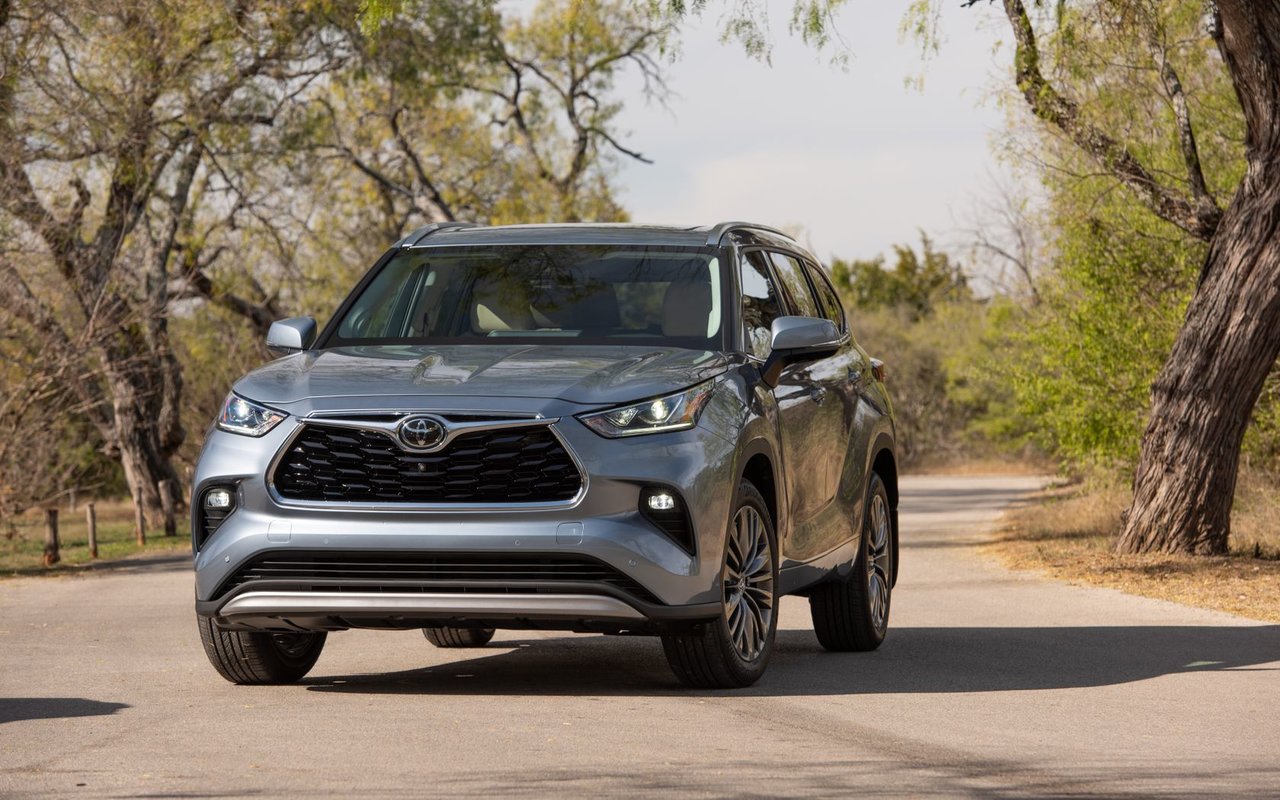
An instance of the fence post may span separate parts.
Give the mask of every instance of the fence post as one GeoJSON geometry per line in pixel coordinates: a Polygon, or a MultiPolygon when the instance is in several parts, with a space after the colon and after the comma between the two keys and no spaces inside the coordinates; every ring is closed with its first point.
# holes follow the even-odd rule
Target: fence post
{"type": "Polygon", "coordinates": [[[60,547],[58,531],[58,510],[53,507],[45,508],[46,520],[46,531],[42,563],[46,567],[52,566],[60,561],[60,547]]]}
{"type": "Polygon", "coordinates": [[[138,546],[145,546],[146,542],[145,520],[142,502],[139,500],[135,502],[135,524],[136,542],[138,546]]]}
{"type": "Polygon", "coordinates": [[[92,559],[98,558],[98,550],[96,520],[96,511],[94,502],[91,501],[86,504],[86,516],[89,552],[92,559]]]}
{"type": "Polygon", "coordinates": [[[158,486],[164,519],[164,534],[167,538],[176,535],[175,503],[173,482],[169,479],[163,479],[158,482],[158,486]]]}

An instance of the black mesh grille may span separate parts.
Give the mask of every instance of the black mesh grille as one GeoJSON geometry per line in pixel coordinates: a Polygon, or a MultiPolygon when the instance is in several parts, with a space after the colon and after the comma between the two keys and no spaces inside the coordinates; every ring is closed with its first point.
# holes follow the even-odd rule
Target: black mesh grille
{"type": "Polygon", "coordinates": [[[261,555],[236,571],[218,590],[215,599],[245,584],[287,584],[290,591],[429,592],[528,592],[543,589],[554,592],[556,583],[598,583],[622,590],[646,602],[657,602],[656,598],[628,576],[603,563],[585,556],[526,556],[498,553],[425,554],[421,553],[330,553],[274,552],[261,555]]]}
{"type": "Polygon", "coordinates": [[[379,432],[306,424],[274,470],[275,488],[283,498],[299,500],[410,503],[483,503],[550,502],[571,500],[579,491],[582,479],[570,456],[546,425],[463,433],[438,453],[414,453],[401,449],[393,439],[379,432]]]}

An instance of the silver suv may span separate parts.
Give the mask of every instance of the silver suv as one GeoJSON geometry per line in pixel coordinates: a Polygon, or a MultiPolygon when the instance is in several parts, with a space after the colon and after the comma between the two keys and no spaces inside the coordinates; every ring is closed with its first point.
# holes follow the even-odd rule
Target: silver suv
{"type": "Polygon", "coordinates": [[[838,297],[818,260],[781,231],[742,222],[690,228],[625,225],[474,226],[450,223],[422,228],[398,243],[375,264],[318,335],[310,317],[276,322],[267,347],[282,357],[237,381],[207,439],[196,474],[192,503],[198,625],[207,655],[222,676],[240,684],[296,682],[314,666],[330,630],[420,628],[436,647],[484,647],[498,627],[659,635],[674,674],[694,687],[746,687],[761,677],[773,649],[780,596],[808,596],[817,638],[830,651],[871,650],[885,638],[898,551],[894,422],[881,366],[853,341],[838,297]]]}

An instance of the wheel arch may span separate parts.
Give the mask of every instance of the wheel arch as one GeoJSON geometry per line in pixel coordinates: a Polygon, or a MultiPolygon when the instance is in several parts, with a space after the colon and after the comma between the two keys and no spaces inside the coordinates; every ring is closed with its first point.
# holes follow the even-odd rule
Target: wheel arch
{"type": "Polygon", "coordinates": [[[757,440],[746,447],[740,456],[741,467],[739,471],[740,479],[749,481],[758,489],[765,500],[780,547],[783,540],[782,521],[780,511],[783,507],[776,467],[776,460],[771,449],[765,441],[757,440]]]}

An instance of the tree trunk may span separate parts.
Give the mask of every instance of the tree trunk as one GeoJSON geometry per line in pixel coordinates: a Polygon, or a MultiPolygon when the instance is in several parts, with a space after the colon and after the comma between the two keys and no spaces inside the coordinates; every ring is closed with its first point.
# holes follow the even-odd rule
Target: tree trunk
{"type": "Polygon", "coordinates": [[[45,511],[46,519],[46,530],[42,561],[43,566],[48,567],[55,565],[60,561],[60,546],[58,524],[58,509],[48,507],[45,511]]]}
{"type": "Polygon", "coordinates": [[[92,559],[97,559],[99,555],[98,549],[97,534],[96,512],[95,503],[91,500],[86,507],[86,514],[87,534],[89,554],[92,559]]]}
{"type": "Polygon", "coordinates": [[[160,482],[167,480],[179,486],[178,476],[162,443],[158,417],[148,411],[150,404],[129,378],[136,377],[121,372],[108,365],[107,370],[113,410],[113,423],[112,440],[119,457],[134,504],[142,511],[144,521],[155,527],[161,526],[164,518],[164,506],[159,487],[160,482]]]}
{"type": "Polygon", "coordinates": [[[1144,435],[1134,485],[1134,497],[1116,550],[1123,553],[1150,552],[1216,554],[1226,553],[1241,444],[1266,377],[1280,354],[1280,160],[1279,156],[1266,165],[1253,163],[1211,243],[1201,282],[1191,302],[1173,348],[1154,385],[1150,421],[1144,435]]]}
{"type": "Polygon", "coordinates": [[[1151,418],[1143,439],[1134,484],[1134,498],[1116,549],[1123,553],[1153,552],[1215,554],[1227,552],[1240,449],[1254,407],[1268,373],[1280,355],[1280,3],[1245,0],[1216,0],[1221,29],[1216,36],[1246,122],[1246,174],[1211,241],[1201,279],[1171,353],[1153,387],[1151,418]]]}
{"type": "Polygon", "coordinates": [[[158,486],[162,508],[164,534],[167,538],[176,535],[175,493],[176,485],[171,479],[160,480],[158,486]]]}

